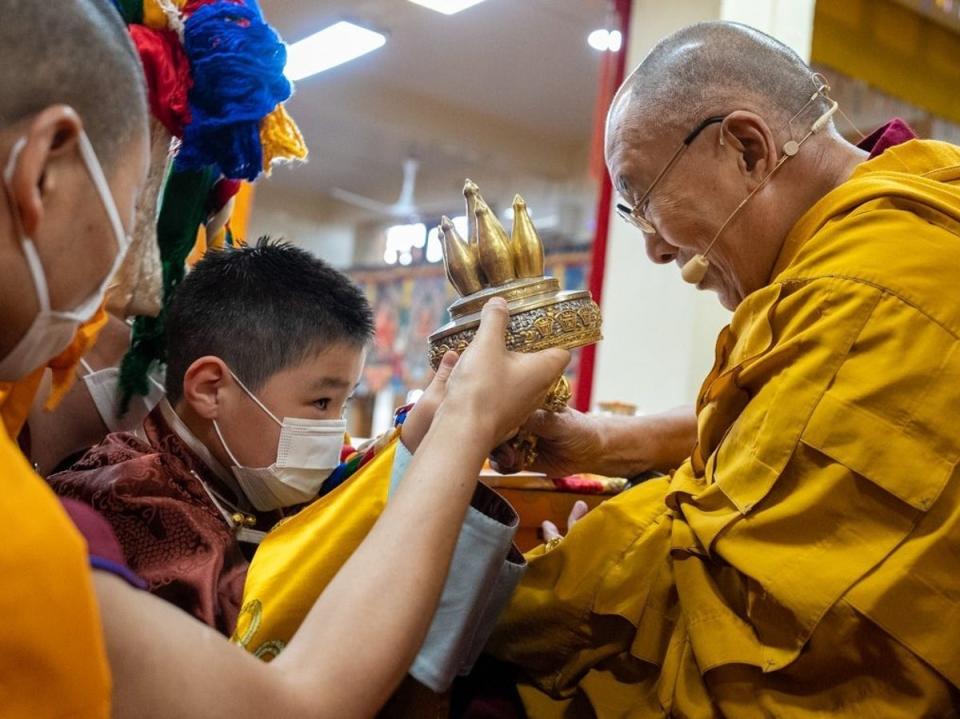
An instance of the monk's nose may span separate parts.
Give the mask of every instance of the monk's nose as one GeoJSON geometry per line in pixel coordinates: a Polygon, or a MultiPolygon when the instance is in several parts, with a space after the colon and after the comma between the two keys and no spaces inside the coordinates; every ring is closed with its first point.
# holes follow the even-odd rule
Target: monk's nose
{"type": "Polygon", "coordinates": [[[658,264],[667,264],[674,261],[677,255],[676,248],[666,242],[657,233],[645,235],[646,251],[651,261],[658,264]]]}

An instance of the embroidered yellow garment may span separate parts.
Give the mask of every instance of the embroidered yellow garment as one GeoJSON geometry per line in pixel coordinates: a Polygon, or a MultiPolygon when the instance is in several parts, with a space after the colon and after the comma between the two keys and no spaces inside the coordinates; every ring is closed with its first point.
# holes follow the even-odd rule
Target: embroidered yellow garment
{"type": "Polygon", "coordinates": [[[0,613],[4,625],[0,635],[0,716],[35,719],[109,717],[110,679],[98,611],[93,590],[86,545],[48,486],[36,475],[8,435],[0,427],[0,470],[3,476],[0,510],[4,519],[4,544],[0,559],[0,571],[6,579],[0,598],[0,613]]]}
{"type": "Polygon", "coordinates": [[[746,298],[718,338],[715,364],[698,397],[698,443],[692,457],[671,475],[623,493],[589,513],[557,548],[533,550],[528,570],[490,645],[494,655],[519,664],[539,689],[568,701],[551,705],[543,694],[524,688],[531,716],[567,715],[715,717],[952,716],[960,684],[960,199],[960,148],[932,141],[910,141],[860,165],[848,181],[824,197],[802,217],[785,242],[770,285],[746,298]]]}
{"type": "Polygon", "coordinates": [[[373,459],[340,486],[272,529],[260,545],[249,568],[244,587],[243,604],[232,640],[262,659],[269,660],[278,654],[292,637],[323,590],[364,539],[381,514],[387,503],[398,432],[392,432],[383,436],[373,459]]]}

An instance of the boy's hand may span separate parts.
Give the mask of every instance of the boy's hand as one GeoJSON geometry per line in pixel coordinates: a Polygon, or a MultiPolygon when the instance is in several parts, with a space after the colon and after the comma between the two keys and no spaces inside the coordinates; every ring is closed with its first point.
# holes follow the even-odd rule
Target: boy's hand
{"type": "Polygon", "coordinates": [[[505,337],[509,316],[506,302],[498,297],[489,301],[483,308],[480,326],[473,341],[463,354],[453,371],[447,384],[447,393],[440,409],[440,413],[469,418],[483,434],[483,439],[492,446],[510,437],[542,403],[551,386],[562,373],[571,356],[567,350],[556,348],[534,353],[514,353],[506,350],[505,337]]]}
{"type": "Polygon", "coordinates": [[[401,441],[410,453],[415,453],[433,421],[434,416],[446,393],[446,385],[452,371],[460,358],[455,351],[449,351],[444,355],[438,368],[432,380],[414,406],[409,412],[401,429],[401,441]]]}

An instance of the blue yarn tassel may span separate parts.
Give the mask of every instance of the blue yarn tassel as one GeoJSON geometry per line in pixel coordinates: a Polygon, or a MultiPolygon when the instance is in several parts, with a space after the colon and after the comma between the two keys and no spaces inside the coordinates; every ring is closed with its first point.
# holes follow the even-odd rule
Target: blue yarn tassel
{"type": "Polygon", "coordinates": [[[267,24],[255,3],[250,0],[245,5],[222,0],[198,8],[185,23],[184,46],[190,64],[193,83],[189,96],[191,119],[185,129],[182,145],[176,159],[177,170],[196,170],[213,164],[228,178],[252,181],[262,172],[263,154],[259,131],[260,121],[291,95],[291,85],[284,75],[286,48],[275,31],[267,24]]]}

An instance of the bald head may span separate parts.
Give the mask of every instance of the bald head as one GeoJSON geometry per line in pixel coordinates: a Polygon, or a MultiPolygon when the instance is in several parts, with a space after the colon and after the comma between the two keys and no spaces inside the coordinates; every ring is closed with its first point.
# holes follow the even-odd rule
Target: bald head
{"type": "Polygon", "coordinates": [[[699,268],[698,288],[715,290],[728,310],[769,281],[785,238],[799,218],[820,198],[846,180],[865,154],[845,141],[829,123],[814,135],[815,121],[834,108],[823,92],[822,81],[789,47],[758,31],[738,23],[712,22],[689,26],[660,41],[624,83],[614,100],[607,122],[606,160],[613,184],[629,208],[628,215],[641,229],[650,260],[699,268]]]}
{"type": "MultiPolygon", "coordinates": [[[[681,29],[658,43],[622,85],[613,103],[608,121],[608,154],[611,142],[617,142],[617,131],[642,123],[652,123],[661,131],[676,130],[672,134],[678,140],[703,119],[741,109],[749,109],[767,118],[769,122],[786,124],[807,102],[816,88],[812,70],[793,50],[768,35],[742,24],[727,22],[703,22],[681,29]]],[[[819,97],[798,120],[798,131],[806,129],[827,107],[827,102],[819,97]]]]}
{"type": "Polygon", "coordinates": [[[120,157],[121,151],[136,134],[144,132],[147,121],[145,85],[139,58],[127,34],[125,26],[109,0],[0,0],[0,128],[7,127],[52,105],[65,104],[77,111],[101,161],[108,167],[120,157]]]}

